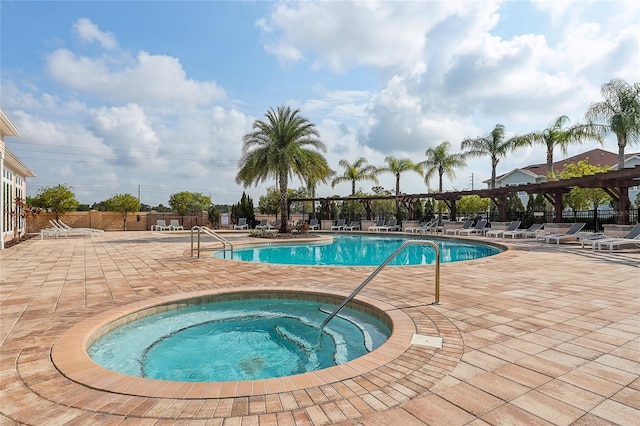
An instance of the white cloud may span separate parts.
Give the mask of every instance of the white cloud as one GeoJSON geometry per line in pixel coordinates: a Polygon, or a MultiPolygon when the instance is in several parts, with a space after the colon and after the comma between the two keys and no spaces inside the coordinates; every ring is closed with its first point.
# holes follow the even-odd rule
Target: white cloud
{"type": "Polygon", "coordinates": [[[74,31],[81,41],[90,42],[97,41],[104,49],[113,49],[117,47],[117,41],[113,33],[100,31],[99,27],[92,22],[87,18],[80,18],[73,26],[74,31]]]}
{"type": "Polygon", "coordinates": [[[79,56],[67,49],[58,49],[47,57],[47,69],[52,78],[72,89],[83,93],[97,95],[108,101],[123,103],[130,102],[167,109],[180,108],[194,108],[200,105],[208,105],[225,97],[224,90],[214,82],[201,82],[188,78],[178,59],[164,55],[152,55],[141,50],[135,58],[127,58],[123,56],[116,60],[112,57],[95,57],[79,56]]]}

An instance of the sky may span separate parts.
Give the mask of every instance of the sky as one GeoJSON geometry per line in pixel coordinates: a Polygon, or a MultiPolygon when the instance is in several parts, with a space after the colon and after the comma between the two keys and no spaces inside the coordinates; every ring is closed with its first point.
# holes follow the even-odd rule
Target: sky
{"type": "MultiPolygon", "coordinates": [[[[582,122],[590,103],[602,101],[600,86],[615,77],[631,83],[640,81],[640,1],[315,1],[293,2],[248,1],[0,1],[0,104],[21,133],[19,137],[5,137],[6,145],[38,176],[28,179],[28,195],[34,196],[40,187],[69,184],[81,204],[92,204],[121,193],[134,194],[146,205],[168,205],[169,195],[186,190],[211,196],[213,204],[236,204],[245,191],[256,203],[275,182],[267,181],[245,188],[235,182],[243,137],[270,108],[287,105],[314,124],[327,148],[324,154],[331,168],[342,175],[338,162],[365,157],[372,166],[383,167],[387,156],[423,161],[427,149],[449,140],[452,153],[460,152],[460,141],[488,134],[499,122],[510,136],[542,130],[559,116],[567,115],[573,124],[582,122]]],[[[492,171],[489,157],[469,159],[466,167],[457,170],[455,179],[444,178],[444,190],[484,189],[492,171]]],[[[545,163],[545,148],[539,145],[513,151],[497,165],[498,175],[529,164],[545,163]]],[[[401,174],[402,193],[425,193],[438,187],[437,177],[427,183],[417,172],[401,174]]],[[[350,195],[351,183],[318,185],[317,196],[350,195]]],[[[601,146],[595,141],[569,147],[568,156],[601,146]]],[[[381,186],[393,192],[396,178],[388,172],[379,176],[381,186]]],[[[617,154],[615,137],[609,137],[602,147],[617,154]]],[[[363,180],[356,187],[370,193],[375,183],[363,180]]],[[[303,184],[295,177],[289,187],[299,188],[303,184]]],[[[627,146],[627,153],[640,151],[638,146],[627,146]]],[[[554,160],[566,157],[557,149],[554,160]]]]}

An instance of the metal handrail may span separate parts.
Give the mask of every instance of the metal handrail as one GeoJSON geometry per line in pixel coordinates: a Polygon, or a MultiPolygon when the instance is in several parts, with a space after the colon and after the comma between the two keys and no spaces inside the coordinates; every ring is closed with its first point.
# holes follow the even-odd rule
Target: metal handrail
{"type": "Polygon", "coordinates": [[[435,274],[435,301],[431,304],[440,304],[439,300],[440,286],[440,250],[436,243],[430,240],[409,240],[404,243],[397,249],[378,267],[338,306],[322,323],[319,330],[322,330],[330,320],[334,318],[377,274],[407,246],[412,245],[427,244],[434,248],[436,253],[435,274]]]}
{"type": "Polygon", "coordinates": [[[201,233],[203,232],[208,235],[212,237],[222,244],[223,255],[226,259],[226,252],[230,251],[231,255],[231,259],[233,259],[234,248],[232,243],[219,235],[212,230],[204,226],[195,226],[191,228],[191,257],[193,257],[194,249],[194,231],[198,230],[197,237],[197,258],[200,258],[201,246],[201,233]],[[230,248],[226,248],[228,244],[230,248]]]}

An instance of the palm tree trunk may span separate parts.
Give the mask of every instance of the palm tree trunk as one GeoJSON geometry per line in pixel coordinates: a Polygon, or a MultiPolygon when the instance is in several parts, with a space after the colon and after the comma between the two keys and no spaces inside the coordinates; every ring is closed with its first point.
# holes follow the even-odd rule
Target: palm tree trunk
{"type": "Polygon", "coordinates": [[[626,135],[622,134],[617,134],[618,148],[619,148],[618,157],[618,170],[622,170],[624,168],[624,164],[625,156],[624,154],[627,140],[626,135]]]}
{"type": "Polygon", "coordinates": [[[287,187],[288,185],[287,176],[285,173],[281,173],[279,178],[280,190],[280,210],[281,208],[280,217],[281,222],[279,233],[286,233],[287,229],[287,216],[288,212],[287,197],[287,187]]]}

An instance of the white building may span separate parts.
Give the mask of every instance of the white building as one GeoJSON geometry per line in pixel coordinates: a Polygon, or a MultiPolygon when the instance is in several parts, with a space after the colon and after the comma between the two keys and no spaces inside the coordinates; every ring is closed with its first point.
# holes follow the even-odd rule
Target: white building
{"type": "Polygon", "coordinates": [[[26,200],[26,178],[31,177],[35,177],[35,175],[26,165],[5,146],[4,136],[19,136],[19,131],[11,121],[2,108],[0,106],[0,174],[2,177],[0,188],[0,211],[2,215],[0,222],[0,249],[4,249],[6,241],[13,240],[16,235],[22,236],[26,231],[26,224],[20,206],[16,204],[17,200],[26,200]]]}
{"type": "MultiPolygon", "coordinates": [[[[496,187],[500,187],[521,185],[531,183],[539,183],[547,181],[548,169],[546,163],[542,163],[515,169],[505,174],[496,177],[496,187]]],[[[553,163],[553,169],[556,173],[564,169],[565,165],[573,163],[577,163],[584,160],[590,164],[617,170],[617,163],[618,157],[617,153],[613,153],[602,149],[594,149],[553,163]]],[[[640,153],[630,153],[625,155],[625,168],[633,168],[640,164],[640,153]]],[[[629,189],[629,199],[634,202],[639,191],[640,187],[633,187],[629,189]]],[[[528,201],[528,195],[524,192],[518,193],[524,206],[526,206],[528,201]]],[[[488,187],[490,187],[491,180],[484,180],[488,187]]]]}

